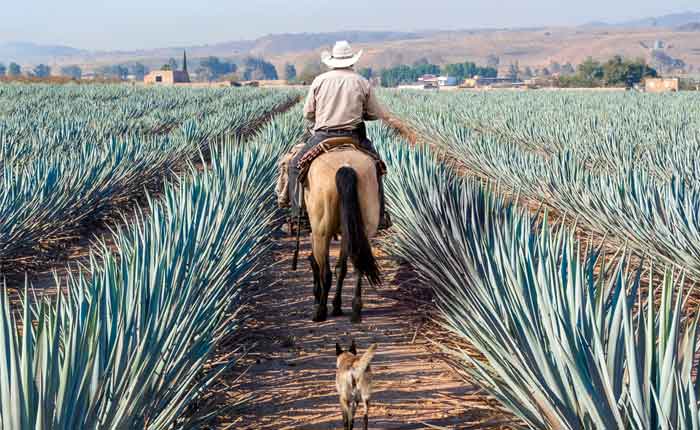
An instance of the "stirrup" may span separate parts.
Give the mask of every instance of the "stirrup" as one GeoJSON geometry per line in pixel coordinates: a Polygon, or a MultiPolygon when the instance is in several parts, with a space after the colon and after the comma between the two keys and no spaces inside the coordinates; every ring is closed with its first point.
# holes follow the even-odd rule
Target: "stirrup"
{"type": "Polygon", "coordinates": [[[379,224],[378,225],[377,230],[386,230],[392,227],[393,225],[390,215],[388,211],[389,210],[385,210],[384,216],[380,218],[379,224]]]}

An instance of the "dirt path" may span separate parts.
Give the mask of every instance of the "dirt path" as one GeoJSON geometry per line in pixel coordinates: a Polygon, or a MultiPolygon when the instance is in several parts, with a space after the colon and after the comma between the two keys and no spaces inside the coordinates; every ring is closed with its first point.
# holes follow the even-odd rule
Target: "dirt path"
{"type": "MultiPolygon", "coordinates": [[[[310,317],[312,302],[312,276],[305,259],[309,251],[308,241],[303,242],[299,270],[295,273],[290,271],[293,240],[279,236],[272,257],[273,261],[265,279],[253,294],[257,295],[250,309],[250,318],[241,329],[248,343],[258,342],[243,365],[224,377],[219,386],[220,393],[232,400],[251,393],[255,398],[230,416],[219,416],[217,429],[330,429],[343,428],[335,385],[335,341],[348,342],[349,337],[355,337],[360,352],[376,341],[379,346],[373,365],[376,383],[370,419],[370,429],[415,429],[430,428],[428,424],[448,428],[472,428],[484,417],[469,399],[476,396],[474,387],[469,387],[455,377],[447,365],[432,355],[426,347],[426,338],[416,331],[419,315],[404,301],[390,297],[397,294],[397,279],[402,276],[399,266],[385,256],[380,256],[385,286],[377,290],[365,287],[363,324],[351,325],[347,315],[318,324],[312,323],[310,317]],[[248,367],[248,371],[241,376],[241,369],[248,367]]],[[[344,310],[348,315],[351,301],[352,277],[348,276],[344,290],[344,310]]],[[[336,244],[331,254],[336,258],[338,249],[336,244]]]]}

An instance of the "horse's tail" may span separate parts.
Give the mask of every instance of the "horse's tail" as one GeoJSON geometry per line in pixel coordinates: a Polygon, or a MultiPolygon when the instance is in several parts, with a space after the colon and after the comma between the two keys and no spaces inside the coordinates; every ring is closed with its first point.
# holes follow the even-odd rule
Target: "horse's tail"
{"type": "Polygon", "coordinates": [[[341,167],[336,174],[336,183],[337,191],[340,197],[340,214],[342,239],[341,244],[343,253],[350,258],[360,276],[365,276],[371,285],[376,286],[381,284],[379,267],[373,255],[372,250],[365,228],[358,196],[357,186],[358,180],[356,171],[349,167],[341,167]]]}

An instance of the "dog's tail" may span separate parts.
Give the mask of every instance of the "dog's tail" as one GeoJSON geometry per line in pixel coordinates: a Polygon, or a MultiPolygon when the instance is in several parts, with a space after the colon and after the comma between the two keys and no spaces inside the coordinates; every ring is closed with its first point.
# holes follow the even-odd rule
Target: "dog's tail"
{"type": "Polygon", "coordinates": [[[341,167],[336,174],[336,183],[337,191],[340,197],[340,204],[341,232],[342,236],[341,245],[343,251],[351,260],[356,270],[367,278],[370,284],[377,287],[381,284],[379,267],[373,255],[371,245],[365,230],[357,189],[358,178],[355,170],[349,167],[341,167]]]}
{"type": "Polygon", "coordinates": [[[377,348],[376,342],[369,347],[355,364],[353,367],[357,375],[363,374],[366,370],[374,356],[377,348]]]}

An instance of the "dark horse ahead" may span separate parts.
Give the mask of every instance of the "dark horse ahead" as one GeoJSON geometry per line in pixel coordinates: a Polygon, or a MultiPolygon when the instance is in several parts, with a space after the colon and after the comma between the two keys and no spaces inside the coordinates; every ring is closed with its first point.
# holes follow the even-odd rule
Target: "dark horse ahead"
{"type": "Polygon", "coordinates": [[[378,265],[374,257],[369,239],[376,235],[380,214],[379,189],[375,160],[365,153],[352,149],[343,149],[320,155],[310,166],[304,186],[304,199],[311,226],[312,252],[310,260],[314,276],[314,303],[313,321],[318,322],[327,320],[327,302],[332,280],[329,259],[329,248],[331,239],[336,235],[341,234],[341,252],[335,268],[337,289],[333,303],[333,316],[342,316],[342,287],[347,271],[347,260],[351,260],[357,273],[353,299],[351,322],[356,323],[361,322],[362,298],[362,279],[366,278],[371,285],[376,286],[380,284],[380,273],[378,265]]]}

